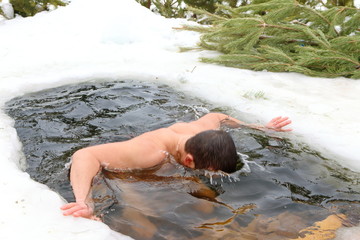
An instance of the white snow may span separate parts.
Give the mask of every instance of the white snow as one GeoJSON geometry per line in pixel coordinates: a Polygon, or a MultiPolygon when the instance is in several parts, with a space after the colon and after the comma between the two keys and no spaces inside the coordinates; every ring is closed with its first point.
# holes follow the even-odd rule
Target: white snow
{"type": "Polygon", "coordinates": [[[354,5],[355,7],[360,8],[360,0],[354,0],[354,5]]]}
{"type": "MultiPolygon", "coordinates": [[[[12,4],[10,4],[9,0],[4,0],[0,1],[0,11],[1,9],[4,15],[7,19],[11,19],[14,18],[14,10],[12,4]]],[[[0,15],[1,18],[2,17],[4,16],[2,16],[0,15]]],[[[2,19],[0,18],[0,20],[1,21],[2,19]]]]}
{"type": "MultiPolygon", "coordinates": [[[[197,33],[174,30],[186,21],[182,20],[166,19],[152,13],[132,0],[73,0],[69,6],[38,14],[34,17],[25,18],[17,17],[11,21],[0,20],[0,163],[0,191],[2,195],[0,199],[0,240],[25,238],[48,239],[124,239],[128,238],[112,231],[104,224],[88,220],[63,217],[59,208],[64,202],[60,197],[45,186],[31,180],[28,175],[22,171],[24,160],[20,144],[13,126],[14,122],[2,110],[6,101],[23,94],[66,84],[100,79],[117,80],[129,79],[165,83],[179,90],[221,105],[232,107],[236,117],[251,122],[258,121],[263,123],[278,115],[286,115],[292,118],[294,132],[286,135],[297,141],[302,141],[355,171],[360,171],[360,150],[358,146],[360,139],[360,82],[343,78],[332,79],[312,78],[298,74],[257,72],[206,64],[198,62],[198,57],[215,55],[206,51],[178,52],[178,46],[195,46],[199,37],[197,33]],[[245,98],[252,92],[264,92],[264,98],[245,98]]],[[[356,229],[343,231],[344,236],[356,236],[356,229]]]]}

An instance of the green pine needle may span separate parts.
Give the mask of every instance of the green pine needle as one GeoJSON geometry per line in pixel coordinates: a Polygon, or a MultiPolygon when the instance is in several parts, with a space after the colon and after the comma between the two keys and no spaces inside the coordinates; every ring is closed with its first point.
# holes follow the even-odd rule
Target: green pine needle
{"type": "Polygon", "coordinates": [[[214,58],[201,58],[204,62],[220,64],[227,66],[261,71],[265,70],[276,72],[296,72],[317,77],[343,77],[359,79],[360,59],[360,10],[353,7],[331,7],[325,10],[320,10],[303,5],[296,1],[282,0],[259,0],[257,4],[251,4],[229,10],[230,7],[220,7],[229,13],[229,18],[218,19],[213,25],[202,32],[200,47],[220,52],[224,54],[214,58]]]}

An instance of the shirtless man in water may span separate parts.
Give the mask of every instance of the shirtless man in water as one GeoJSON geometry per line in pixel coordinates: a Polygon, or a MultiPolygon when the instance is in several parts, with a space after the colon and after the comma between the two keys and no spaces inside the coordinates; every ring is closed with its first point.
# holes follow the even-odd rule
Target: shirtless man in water
{"type": "Polygon", "coordinates": [[[209,113],[197,120],[187,123],[178,123],[174,124],[169,127],[148,132],[127,141],[105,144],[89,147],[76,151],[72,157],[72,165],[70,173],[70,179],[76,202],[66,204],[61,207],[64,216],[69,216],[91,218],[93,213],[93,209],[90,204],[89,195],[93,178],[103,166],[109,169],[139,169],[152,167],[158,165],[165,159],[167,154],[171,155],[181,164],[189,168],[198,169],[205,169],[214,171],[219,170],[230,173],[235,171],[238,157],[233,140],[229,134],[219,129],[222,123],[234,127],[244,126],[264,130],[268,129],[283,132],[293,130],[283,128],[292,122],[286,117],[276,117],[264,126],[247,124],[227,115],[219,113],[209,113]]]}

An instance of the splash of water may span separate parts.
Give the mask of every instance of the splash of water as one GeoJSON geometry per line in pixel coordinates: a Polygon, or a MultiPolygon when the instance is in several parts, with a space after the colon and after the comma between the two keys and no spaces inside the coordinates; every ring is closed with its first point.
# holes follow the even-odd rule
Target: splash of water
{"type": "Polygon", "coordinates": [[[219,171],[202,170],[204,176],[208,177],[211,185],[214,185],[215,181],[213,180],[218,179],[220,179],[223,183],[225,179],[226,180],[230,182],[237,182],[241,180],[238,177],[238,172],[231,173],[231,174],[218,170],[219,171]]]}

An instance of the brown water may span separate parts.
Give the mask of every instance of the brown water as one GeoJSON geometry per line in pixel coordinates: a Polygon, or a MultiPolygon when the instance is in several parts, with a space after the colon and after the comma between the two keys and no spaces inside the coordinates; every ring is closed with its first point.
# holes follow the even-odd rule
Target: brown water
{"type": "MultiPolygon", "coordinates": [[[[238,171],[230,176],[211,175],[211,173],[186,169],[170,160],[157,168],[128,172],[114,173],[104,171],[94,179],[93,193],[97,215],[114,230],[131,236],[137,239],[290,239],[307,235],[302,230],[332,215],[337,216],[341,226],[351,226],[359,222],[359,177],[353,172],[338,165],[335,159],[326,159],[308,146],[250,129],[228,129],[233,137],[242,160],[238,163],[238,171]]],[[[27,162],[27,171],[33,179],[49,186],[69,201],[74,199],[67,176],[70,157],[75,150],[86,146],[129,139],[144,132],[167,126],[179,121],[191,121],[209,111],[218,111],[230,113],[230,109],[208,104],[196,98],[184,95],[166,86],[132,81],[106,82],[97,81],[78,85],[71,85],[39,92],[16,98],[7,103],[6,109],[9,115],[15,119],[15,127],[22,142],[27,162]]]]}

